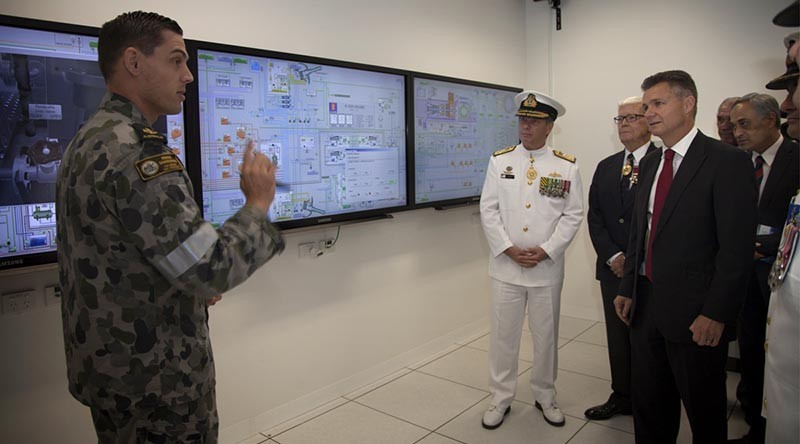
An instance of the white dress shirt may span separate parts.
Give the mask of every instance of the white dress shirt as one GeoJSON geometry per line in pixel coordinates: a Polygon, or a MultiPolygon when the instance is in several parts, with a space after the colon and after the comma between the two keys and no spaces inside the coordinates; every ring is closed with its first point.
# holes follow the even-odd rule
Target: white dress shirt
{"type": "MultiPolygon", "coordinates": [[[[658,179],[663,168],[665,157],[663,153],[668,149],[672,149],[675,153],[672,160],[673,174],[673,178],[675,177],[684,157],[685,157],[691,144],[698,133],[698,129],[694,126],[686,135],[671,147],[667,147],[666,144],[661,148],[662,154],[660,162],[650,191],[647,214],[647,230],[645,238],[645,246],[649,246],[649,238],[652,231],[651,222],[658,179]]],[[[645,275],[645,268],[646,258],[649,253],[646,247],[640,267],[640,274],[645,275]]]]}

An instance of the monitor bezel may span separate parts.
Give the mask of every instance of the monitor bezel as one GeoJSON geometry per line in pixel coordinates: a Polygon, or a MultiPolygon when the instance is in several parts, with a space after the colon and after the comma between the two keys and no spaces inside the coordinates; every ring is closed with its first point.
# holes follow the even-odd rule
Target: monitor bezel
{"type": "MultiPolygon", "coordinates": [[[[411,75],[409,71],[354,62],[331,59],[220,43],[187,39],[186,43],[189,54],[189,68],[196,77],[198,72],[197,58],[198,52],[203,50],[222,52],[239,55],[293,61],[396,75],[401,76],[404,81],[405,107],[404,111],[405,125],[405,173],[404,178],[406,183],[405,204],[369,210],[362,210],[295,220],[273,222],[283,230],[327,225],[386,217],[391,214],[412,209],[411,200],[411,189],[413,178],[410,166],[411,138],[409,134],[410,121],[412,110],[408,103],[412,92],[409,86],[411,75]]],[[[199,96],[198,81],[188,84],[186,102],[192,105],[184,108],[184,118],[187,171],[193,184],[195,201],[203,212],[203,204],[202,163],[200,145],[199,96]]]]}
{"type": "MultiPolygon", "coordinates": [[[[412,148],[409,153],[410,163],[409,170],[414,181],[408,186],[412,191],[409,199],[411,206],[415,209],[429,208],[432,207],[439,209],[476,204],[480,202],[480,194],[448,199],[441,199],[417,203],[416,186],[416,167],[415,110],[415,83],[416,79],[446,82],[464,86],[470,86],[518,93],[523,91],[523,88],[477,81],[456,78],[420,72],[411,72],[411,79],[410,88],[411,101],[409,105],[411,117],[410,123],[408,124],[412,148]]],[[[495,149],[499,149],[503,147],[495,147],[495,149]]]]}
{"type": "MultiPolygon", "coordinates": [[[[99,28],[90,26],[58,22],[6,15],[0,14],[0,26],[10,27],[40,31],[84,35],[88,37],[99,37],[99,28]]],[[[29,253],[0,258],[0,272],[13,269],[57,263],[57,251],[49,251],[45,252],[29,253]]]]}

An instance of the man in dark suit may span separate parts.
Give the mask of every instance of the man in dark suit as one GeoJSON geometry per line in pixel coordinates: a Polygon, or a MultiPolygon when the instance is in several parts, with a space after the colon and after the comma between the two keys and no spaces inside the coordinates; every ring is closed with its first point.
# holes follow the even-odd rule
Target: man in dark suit
{"type": "Polygon", "coordinates": [[[776,255],[783,225],[791,199],[800,185],[800,150],[795,142],[782,136],[780,132],[780,112],[777,100],[769,95],[752,93],[744,96],[734,103],[731,111],[732,123],[739,146],[751,154],[758,193],[758,222],[755,253],[752,264],[750,281],[738,324],[738,339],[741,361],[741,373],[744,389],[742,406],[750,429],[746,436],[730,442],[753,444],[763,444],[765,435],[765,421],[761,414],[765,359],[764,348],[767,314],[770,295],[768,276],[776,255]]]}
{"type": "Polygon", "coordinates": [[[644,156],[657,148],[651,141],[651,134],[644,113],[641,97],[632,97],[620,102],[615,120],[619,138],[625,149],[602,160],[595,171],[589,193],[588,225],[591,239],[597,254],[596,277],[600,282],[604,312],[612,381],[612,392],[606,403],[586,409],[585,416],[592,420],[604,420],[618,414],[632,414],[630,395],[630,343],[628,326],[617,317],[613,302],[619,288],[630,230],[630,220],[638,177],[639,163],[644,156]]]}
{"type": "Polygon", "coordinates": [[[690,423],[694,443],[712,444],[725,442],[727,438],[725,368],[728,346],[744,295],[754,252],[756,221],[756,197],[752,163],[746,153],[702,134],[695,126],[697,89],[690,75],[683,71],[667,71],[650,76],[642,83],[645,117],[652,133],[662,139],[665,147],[646,156],[642,161],[623,276],[615,306],[618,316],[631,325],[632,372],[632,396],[636,443],[675,443],[679,429],[682,400],[690,423]]]}

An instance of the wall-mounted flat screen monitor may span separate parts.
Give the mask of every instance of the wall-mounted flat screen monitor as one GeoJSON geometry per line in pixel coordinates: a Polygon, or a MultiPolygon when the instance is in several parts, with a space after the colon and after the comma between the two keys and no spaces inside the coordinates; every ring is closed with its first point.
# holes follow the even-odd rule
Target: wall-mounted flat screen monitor
{"type": "Polygon", "coordinates": [[[188,93],[196,94],[199,110],[194,131],[199,141],[200,188],[196,194],[201,196],[204,217],[214,224],[221,224],[245,204],[245,198],[239,187],[239,168],[248,139],[277,166],[277,191],[269,213],[269,218],[283,228],[317,225],[385,214],[407,207],[406,90],[406,77],[403,73],[375,67],[201,42],[190,42],[190,55],[196,66],[196,80],[188,93]]]}
{"type": "Polygon", "coordinates": [[[413,82],[414,160],[414,202],[417,207],[454,205],[478,201],[481,193],[490,156],[494,151],[519,143],[514,97],[521,89],[453,79],[415,75],[413,82]]]}
{"type": "MultiPolygon", "coordinates": [[[[64,153],[77,131],[96,110],[105,93],[105,83],[97,64],[98,29],[94,28],[5,16],[0,15],[0,270],[56,261],[55,183],[58,169],[64,153]]],[[[183,157],[183,128],[182,115],[159,120],[154,127],[168,134],[171,148],[183,157]]]]}

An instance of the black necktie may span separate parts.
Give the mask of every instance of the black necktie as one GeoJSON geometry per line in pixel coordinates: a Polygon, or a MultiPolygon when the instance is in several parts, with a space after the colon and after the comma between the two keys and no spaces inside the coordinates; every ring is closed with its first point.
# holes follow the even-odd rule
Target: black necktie
{"type": "Polygon", "coordinates": [[[621,194],[625,194],[630,188],[630,180],[634,170],[634,163],[635,159],[634,156],[631,152],[627,157],[627,160],[623,168],[623,173],[622,178],[620,184],[621,194]]]}

